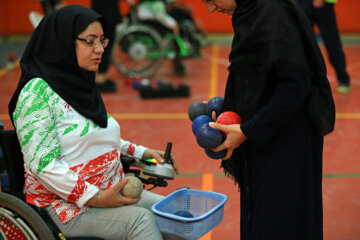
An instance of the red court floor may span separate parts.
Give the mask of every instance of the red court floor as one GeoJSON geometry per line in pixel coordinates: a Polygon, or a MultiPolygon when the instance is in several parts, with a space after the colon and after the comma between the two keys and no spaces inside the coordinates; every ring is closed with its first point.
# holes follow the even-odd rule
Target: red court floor
{"type": "MultiPolygon", "coordinates": [[[[168,62],[162,67],[156,76],[150,79],[170,82],[175,86],[180,83],[188,84],[191,88],[191,96],[182,98],[152,99],[142,99],[137,91],[130,85],[125,84],[123,76],[118,73],[115,68],[111,68],[111,75],[116,81],[118,89],[117,93],[103,94],[107,109],[119,122],[123,138],[152,148],[165,149],[166,143],[170,141],[174,144],[172,152],[176,157],[180,170],[180,175],[170,182],[167,188],[156,188],[154,192],[168,194],[184,185],[194,189],[212,190],[228,195],[228,200],[224,208],[224,219],[211,233],[204,236],[201,240],[240,240],[240,194],[232,181],[224,176],[222,171],[219,167],[220,162],[207,157],[197,144],[191,129],[191,122],[187,117],[187,108],[193,101],[206,100],[214,96],[223,96],[227,74],[227,57],[230,49],[229,45],[214,45],[204,48],[202,58],[185,60],[187,75],[181,78],[174,75],[168,62]]],[[[360,240],[360,234],[360,137],[360,45],[346,45],[344,48],[347,56],[348,68],[352,81],[353,91],[346,95],[341,95],[333,91],[337,109],[337,121],[335,131],[325,138],[324,157],[324,179],[323,183],[324,207],[324,240],[360,240]]],[[[0,119],[4,121],[5,128],[12,128],[7,113],[7,105],[19,78],[20,71],[18,65],[13,71],[1,70],[0,75],[0,119]]],[[[329,79],[334,90],[337,86],[332,67],[328,65],[328,71],[329,79]]]]}

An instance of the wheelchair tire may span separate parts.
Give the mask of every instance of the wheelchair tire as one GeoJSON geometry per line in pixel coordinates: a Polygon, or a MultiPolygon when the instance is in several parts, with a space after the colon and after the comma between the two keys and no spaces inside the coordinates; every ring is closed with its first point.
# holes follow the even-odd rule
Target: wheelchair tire
{"type": "Polygon", "coordinates": [[[53,233],[45,222],[40,216],[33,208],[23,201],[16,197],[6,193],[0,192],[0,239],[32,239],[51,240],[55,240],[53,233]]]}
{"type": "Polygon", "coordinates": [[[132,25],[116,32],[115,41],[113,46],[112,59],[117,69],[123,74],[130,77],[141,77],[143,78],[151,76],[155,74],[162,64],[165,58],[165,47],[161,37],[157,31],[145,25],[132,25]]]}

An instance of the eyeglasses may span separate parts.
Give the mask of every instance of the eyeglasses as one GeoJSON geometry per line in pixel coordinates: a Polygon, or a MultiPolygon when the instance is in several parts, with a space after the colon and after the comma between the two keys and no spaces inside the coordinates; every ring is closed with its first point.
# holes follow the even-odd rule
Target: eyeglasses
{"type": "Polygon", "coordinates": [[[110,40],[105,38],[99,41],[98,41],[87,39],[77,37],[76,39],[81,41],[85,43],[89,47],[93,47],[95,46],[96,48],[100,46],[100,45],[104,48],[106,48],[109,42],[109,41],[110,40]]]}

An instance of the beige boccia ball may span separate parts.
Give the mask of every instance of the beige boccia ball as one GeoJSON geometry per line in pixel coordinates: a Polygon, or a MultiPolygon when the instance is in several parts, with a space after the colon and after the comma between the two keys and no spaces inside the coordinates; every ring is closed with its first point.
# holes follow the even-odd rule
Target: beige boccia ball
{"type": "Polygon", "coordinates": [[[136,177],[132,176],[127,176],[128,180],[125,186],[124,186],[120,192],[123,196],[135,198],[138,198],[141,194],[143,190],[143,185],[140,179],[136,177]]]}

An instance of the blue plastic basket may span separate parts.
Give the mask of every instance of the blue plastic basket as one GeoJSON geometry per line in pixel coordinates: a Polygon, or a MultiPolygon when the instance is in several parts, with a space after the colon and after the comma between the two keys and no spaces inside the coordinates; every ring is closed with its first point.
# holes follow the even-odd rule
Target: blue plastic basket
{"type": "Polygon", "coordinates": [[[189,189],[180,189],[167,196],[152,206],[152,210],[156,215],[156,222],[161,232],[166,233],[180,237],[184,239],[197,239],[204,235],[220,223],[223,218],[223,209],[224,205],[227,200],[227,196],[226,195],[210,191],[205,191],[189,189]],[[181,217],[174,214],[179,211],[187,211],[194,217],[181,217]]]}

